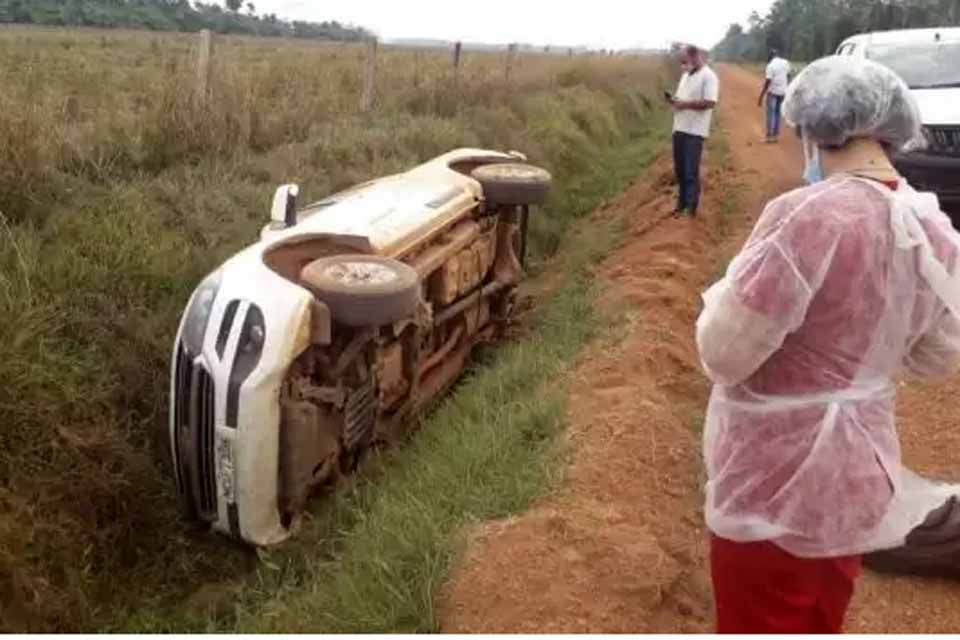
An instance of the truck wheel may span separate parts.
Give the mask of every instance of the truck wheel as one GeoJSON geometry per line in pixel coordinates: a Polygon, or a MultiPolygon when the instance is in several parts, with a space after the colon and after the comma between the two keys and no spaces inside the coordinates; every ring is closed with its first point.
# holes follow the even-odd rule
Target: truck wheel
{"type": "Polygon", "coordinates": [[[511,206],[524,205],[542,205],[546,200],[552,180],[550,173],[543,169],[522,163],[497,163],[478,167],[470,175],[482,185],[485,199],[491,204],[511,206]]]}
{"type": "Polygon", "coordinates": [[[418,273],[410,266],[393,259],[367,255],[340,255],[316,260],[307,265],[301,272],[301,280],[329,309],[335,322],[352,327],[380,326],[390,324],[411,316],[415,313],[420,299],[420,282],[418,273]]]}

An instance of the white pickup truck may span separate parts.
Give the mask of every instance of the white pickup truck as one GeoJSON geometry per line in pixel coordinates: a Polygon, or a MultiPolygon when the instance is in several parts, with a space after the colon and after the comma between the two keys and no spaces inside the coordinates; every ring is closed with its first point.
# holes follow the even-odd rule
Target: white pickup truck
{"type": "Polygon", "coordinates": [[[271,223],[263,230],[260,241],[232,257],[200,284],[189,301],[176,336],[171,374],[169,436],[177,484],[188,516],[253,545],[272,545],[291,535],[311,493],[352,471],[363,453],[378,442],[399,438],[410,418],[445,391],[462,372],[473,347],[496,336],[509,319],[523,270],[529,207],[545,202],[552,177],[546,171],[525,164],[523,154],[464,149],[444,155],[407,172],[363,184],[298,210],[296,185],[284,185],[275,193],[271,223]]]}
{"type": "Polygon", "coordinates": [[[847,39],[837,48],[837,54],[865,57],[889,67],[901,76],[911,89],[920,107],[928,148],[898,155],[894,160],[896,168],[915,188],[936,193],[944,209],[951,214],[955,226],[960,227],[960,28],[942,28],[938,29],[916,29],[860,34],[847,39]]]}

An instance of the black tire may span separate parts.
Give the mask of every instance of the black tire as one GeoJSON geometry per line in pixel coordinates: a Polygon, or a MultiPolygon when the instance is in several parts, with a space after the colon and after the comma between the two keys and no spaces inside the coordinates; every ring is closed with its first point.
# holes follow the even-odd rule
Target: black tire
{"type": "Polygon", "coordinates": [[[301,280],[329,309],[335,322],[352,327],[364,327],[388,325],[413,315],[420,301],[420,281],[418,273],[410,266],[393,259],[367,255],[340,255],[316,260],[307,265],[301,272],[301,280]]]}
{"type": "Polygon", "coordinates": [[[552,180],[550,173],[543,169],[526,164],[506,162],[486,165],[476,168],[470,175],[482,185],[486,201],[495,205],[515,206],[520,205],[541,205],[546,201],[552,180]]]}

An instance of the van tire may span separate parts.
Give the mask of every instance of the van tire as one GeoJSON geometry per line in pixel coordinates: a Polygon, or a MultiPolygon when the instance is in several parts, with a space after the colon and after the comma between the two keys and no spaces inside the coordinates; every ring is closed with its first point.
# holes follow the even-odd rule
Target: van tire
{"type": "Polygon", "coordinates": [[[552,181],[552,176],[544,169],[523,163],[508,162],[485,165],[477,168],[470,175],[482,185],[485,200],[490,204],[507,206],[540,205],[546,201],[552,181]]]}
{"type": "Polygon", "coordinates": [[[301,281],[316,297],[328,307],[334,322],[351,327],[365,327],[389,325],[414,315],[420,302],[420,276],[412,267],[394,259],[368,255],[339,255],[316,260],[308,264],[301,272],[301,281]]]}

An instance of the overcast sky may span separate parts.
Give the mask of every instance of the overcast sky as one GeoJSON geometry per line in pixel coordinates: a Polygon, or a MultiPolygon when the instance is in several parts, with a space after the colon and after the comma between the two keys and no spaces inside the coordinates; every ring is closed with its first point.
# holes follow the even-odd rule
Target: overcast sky
{"type": "Polygon", "coordinates": [[[316,21],[335,20],[365,26],[386,39],[411,37],[496,43],[521,42],[534,44],[585,45],[597,48],[625,48],[637,46],[660,46],[673,40],[689,41],[702,46],[711,46],[721,39],[731,21],[745,22],[751,10],[766,11],[772,0],[580,0],[573,2],[534,0],[481,0],[477,2],[449,0],[254,0],[258,13],[275,13],[285,18],[316,21]]]}

